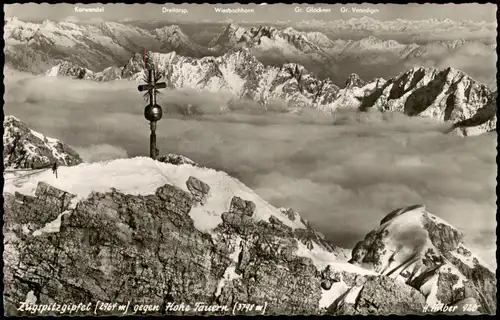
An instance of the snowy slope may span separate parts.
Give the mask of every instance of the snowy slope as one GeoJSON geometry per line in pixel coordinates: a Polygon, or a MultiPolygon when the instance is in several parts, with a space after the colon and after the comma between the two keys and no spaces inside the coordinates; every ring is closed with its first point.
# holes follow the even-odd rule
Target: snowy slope
{"type": "MultiPolygon", "coordinates": [[[[232,49],[244,46],[253,49],[256,54],[262,54],[268,51],[276,50],[285,53],[307,55],[315,55],[318,61],[329,62],[335,61],[340,62],[344,59],[355,61],[365,64],[374,64],[373,58],[385,61],[392,58],[392,64],[405,60],[422,56],[436,48],[442,48],[450,52],[472,42],[463,39],[432,42],[428,44],[419,45],[415,43],[404,44],[394,40],[383,40],[371,35],[358,40],[346,40],[331,38],[319,31],[299,31],[291,27],[280,29],[270,26],[263,25],[246,29],[230,23],[208,44],[213,52],[224,53],[232,49]]],[[[474,41],[479,44],[483,42],[474,41]]]]}
{"type": "MultiPolygon", "coordinates": [[[[266,66],[259,62],[251,53],[249,49],[241,49],[237,51],[229,52],[220,57],[207,57],[196,59],[180,56],[174,53],[164,54],[151,52],[147,53],[155,67],[166,77],[166,81],[174,88],[187,88],[215,92],[223,91],[232,93],[238,97],[250,99],[265,103],[272,98],[278,98],[287,101],[292,105],[327,105],[333,98],[338,89],[331,81],[318,79],[302,66],[291,63],[279,67],[266,66]]],[[[138,57],[134,57],[124,68],[123,74],[132,74],[131,79],[142,79],[143,75],[142,68],[137,67],[138,57]]]]}
{"type": "MultiPolygon", "coordinates": [[[[166,25],[150,30],[140,28],[131,24],[112,22],[104,22],[100,24],[91,24],[68,22],[57,22],[46,20],[42,23],[25,22],[15,18],[7,18],[4,36],[6,43],[5,51],[8,63],[19,69],[27,70],[38,69],[46,64],[53,65],[65,60],[72,64],[95,71],[111,66],[115,67],[123,65],[131,55],[148,50],[164,53],[173,51],[180,55],[192,57],[217,56],[242,47],[250,48],[252,53],[263,62],[274,66],[290,62],[302,64],[322,78],[330,78],[337,84],[341,83],[350,72],[360,73],[369,66],[376,68],[376,77],[388,77],[402,70],[403,66],[412,66],[439,57],[443,58],[466,46],[474,48],[480,46],[487,51],[494,48],[494,36],[489,40],[479,35],[479,39],[456,39],[431,41],[424,39],[427,43],[421,44],[417,33],[413,43],[401,43],[393,39],[385,40],[377,38],[378,32],[417,32],[423,29],[428,30],[431,25],[453,31],[470,28],[470,22],[438,21],[407,21],[399,20],[383,22],[364,17],[360,19],[341,20],[330,22],[309,21],[306,26],[298,25],[303,31],[288,27],[279,29],[266,25],[246,29],[234,24],[224,25],[219,32],[206,47],[199,45],[192,40],[177,25],[166,25]],[[335,35],[336,31],[354,35],[357,40],[342,40],[335,35]],[[325,30],[325,23],[334,26],[325,30]],[[353,70],[346,70],[356,66],[360,68],[353,70]],[[359,39],[360,34],[365,38],[359,39]]],[[[478,28],[489,32],[496,30],[489,24],[474,25],[474,32],[478,28]]],[[[373,72],[366,71],[362,76],[369,78],[374,77],[373,72]]]]}
{"type": "MultiPolygon", "coordinates": [[[[181,55],[196,57],[202,57],[208,54],[208,50],[199,45],[194,42],[183,32],[179,26],[175,25],[171,25],[169,26],[165,26],[161,28],[154,29],[152,33],[161,44],[160,52],[168,52],[173,51],[181,55]]],[[[148,48],[147,44],[143,48],[148,48]]]]}
{"type": "Polygon", "coordinates": [[[149,158],[139,157],[132,159],[124,159],[67,167],[61,167],[57,178],[50,172],[46,171],[33,175],[23,183],[17,184],[18,179],[12,173],[6,173],[5,178],[8,182],[4,188],[4,192],[12,193],[17,192],[33,196],[39,182],[43,181],[55,187],[76,195],[75,202],[86,198],[92,191],[99,192],[106,192],[113,188],[127,194],[143,195],[154,194],[156,189],[166,184],[171,184],[188,191],[185,183],[191,175],[210,185],[212,194],[206,205],[192,211],[191,214],[196,226],[206,231],[214,228],[222,221],[219,215],[229,210],[229,205],[233,196],[238,196],[244,199],[253,201],[256,205],[256,220],[266,220],[272,215],[281,220],[284,224],[293,228],[305,228],[300,220],[293,222],[277,209],[273,207],[259,197],[251,190],[235,179],[220,171],[186,165],[179,166],[155,161],[149,158]]]}
{"type": "MultiPolygon", "coordinates": [[[[213,294],[219,298],[226,297],[236,286],[246,283],[249,279],[243,279],[241,265],[245,261],[243,257],[249,254],[244,247],[250,245],[251,241],[236,234],[226,234],[224,229],[213,230],[221,224],[221,213],[229,211],[229,204],[234,197],[252,201],[257,207],[251,219],[271,221],[270,216],[274,217],[293,230],[307,228],[298,215],[292,220],[281,210],[274,208],[241,183],[222,172],[193,166],[187,164],[175,165],[157,162],[149,158],[139,157],[131,159],[123,159],[61,168],[57,179],[47,171],[29,175],[29,171],[22,177],[7,173],[4,194],[18,193],[15,199],[17,209],[24,205],[18,199],[31,200],[23,196],[46,196],[48,192],[56,195],[65,191],[76,195],[68,209],[60,213],[55,220],[32,232],[26,225],[20,226],[27,239],[37,238],[45,242],[44,234],[61,232],[60,227],[64,215],[85,215],[87,211],[95,213],[92,205],[77,205],[78,201],[91,197],[98,202],[97,208],[105,208],[109,203],[109,198],[100,203],[95,193],[113,191],[120,194],[141,195],[153,195],[158,188],[168,184],[189,191],[185,182],[192,177],[205,182],[210,188],[210,194],[207,202],[202,205],[192,207],[189,216],[193,219],[195,228],[210,233],[215,241],[231,245],[235,249],[228,254],[229,263],[215,285],[213,294]],[[224,233],[231,238],[224,239],[224,233]],[[46,183],[41,187],[40,182],[46,183]]],[[[337,299],[342,299],[347,303],[353,302],[361,291],[357,283],[368,277],[378,277],[379,273],[347,262],[339,258],[335,253],[326,251],[313,242],[311,247],[304,245],[301,241],[297,241],[298,248],[292,253],[296,256],[307,258],[302,264],[290,265],[307,276],[312,275],[329,281],[330,285],[322,284],[320,289],[316,278],[315,283],[307,284],[318,290],[314,295],[318,305],[311,307],[323,314],[337,299]],[[310,258],[314,267],[310,268],[310,258]]],[[[276,276],[261,274],[259,281],[275,281],[276,276]]],[[[105,277],[113,276],[111,269],[99,266],[105,277]]],[[[14,249],[13,244],[9,244],[9,253],[14,249]]],[[[273,253],[280,262],[280,253],[273,253]]],[[[111,209],[101,214],[113,214],[111,209]]],[[[398,293],[393,292],[390,297],[397,297],[398,293]]],[[[398,288],[403,288],[405,284],[397,284],[398,288]]],[[[204,261],[201,255],[196,261],[204,261]]],[[[306,292],[305,296],[312,295],[306,292]]]]}
{"type": "MultiPolygon", "coordinates": [[[[5,176],[6,184],[3,192],[12,193],[18,192],[27,195],[34,195],[39,182],[44,182],[54,187],[78,196],[72,201],[73,205],[89,196],[91,192],[106,192],[113,188],[120,192],[127,194],[142,195],[154,194],[156,189],[166,184],[170,184],[188,191],[185,181],[192,176],[210,185],[210,196],[207,202],[202,206],[193,207],[190,214],[196,228],[202,231],[209,232],[222,223],[221,214],[228,211],[231,199],[235,196],[252,201],[256,206],[255,215],[251,218],[258,220],[268,220],[270,216],[276,217],[284,224],[294,229],[306,227],[298,215],[298,219],[291,220],[280,210],[275,208],[263,200],[252,191],[237,180],[220,171],[188,165],[174,165],[154,161],[149,158],[139,157],[131,159],[123,159],[90,164],[81,164],[77,166],[60,168],[58,178],[48,171],[41,172],[30,175],[29,171],[19,172],[15,175],[7,172],[5,176]]],[[[338,272],[345,272],[363,275],[376,275],[377,273],[348,263],[342,254],[338,255],[327,251],[317,244],[313,244],[313,248],[309,249],[299,241],[299,248],[295,255],[310,258],[319,271],[327,266],[338,272]]],[[[323,297],[320,303],[320,307],[328,307],[343,291],[330,290],[323,290],[323,297]]],[[[36,237],[45,232],[58,232],[62,213],[55,221],[35,232],[36,237]]],[[[224,282],[238,278],[232,268],[227,269],[224,278],[219,285],[219,292],[224,286],[224,282]]]]}
{"type": "MultiPolygon", "coordinates": [[[[210,50],[214,53],[220,54],[242,47],[251,48],[251,53],[264,62],[269,62],[274,65],[289,62],[299,63],[323,77],[328,77],[336,81],[354,70],[345,70],[345,65],[358,68],[353,72],[362,72],[371,73],[362,69],[372,66],[379,72],[378,77],[387,77],[399,72],[404,67],[423,64],[427,60],[442,59],[447,56],[451,56],[464,47],[484,47],[484,51],[488,51],[487,47],[491,45],[483,40],[470,40],[460,39],[431,41],[427,43],[402,43],[393,39],[385,40],[378,38],[372,34],[358,40],[343,40],[331,35],[333,31],[329,29],[325,30],[331,37],[321,32],[322,28],[317,26],[313,32],[308,28],[304,31],[299,31],[291,27],[277,28],[270,26],[263,25],[246,29],[233,24],[224,27],[210,43],[210,50]]],[[[363,21],[372,24],[372,19],[360,19],[363,21]]],[[[357,20],[351,18],[352,23],[357,20]]],[[[375,23],[383,25],[379,22],[375,23]]]]}

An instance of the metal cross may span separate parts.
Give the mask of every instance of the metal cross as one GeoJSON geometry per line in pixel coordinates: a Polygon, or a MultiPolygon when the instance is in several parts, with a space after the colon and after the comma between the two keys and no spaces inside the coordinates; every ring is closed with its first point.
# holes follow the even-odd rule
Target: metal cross
{"type": "Polygon", "coordinates": [[[145,107],[144,114],[145,118],[150,122],[150,158],[156,159],[158,155],[159,151],[156,147],[156,122],[162,118],[162,110],[160,106],[156,104],[156,99],[157,89],[161,89],[166,88],[166,82],[156,82],[158,79],[155,74],[155,69],[147,69],[148,73],[147,84],[143,84],[138,86],[138,91],[146,91],[149,96],[149,104],[145,107]]]}

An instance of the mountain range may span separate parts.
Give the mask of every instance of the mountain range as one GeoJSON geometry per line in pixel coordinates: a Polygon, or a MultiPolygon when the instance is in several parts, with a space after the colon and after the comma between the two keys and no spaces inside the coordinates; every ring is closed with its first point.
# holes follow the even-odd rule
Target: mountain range
{"type": "MultiPolygon", "coordinates": [[[[326,112],[334,112],[340,108],[356,108],[363,111],[370,109],[401,112],[411,116],[429,116],[442,121],[450,121],[458,130],[453,131],[463,135],[471,135],[496,130],[496,95],[485,85],[477,82],[461,71],[453,68],[440,69],[419,67],[411,69],[387,80],[381,78],[365,81],[355,74],[350,75],[343,88],[339,88],[330,79],[321,80],[302,66],[294,63],[285,64],[280,67],[267,66],[263,64],[246,48],[241,48],[217,57],[195,58],[180,56],[173,52],[167,54],[147,52],[146,58],[164,78],[170,88],[179,89],[192,89],[215,92],[228,92],[240,99],[246,99],[259,102],[264,108],[277,101],[285,101],[288,112],[299,112],[307,107],[313,107],[326,112]]],[[[95,73],[88,69],[66,62],[56,65],[45,73],[50,76],[70,76],[101,81],[124,78],[140,80],[144,79],[144,54],[135,54],[122,69],[110,67],[101,72],[95,73]]]]}
{"type": "MultiPolygon", "coordinates": [[[[221,171],[213,170],[179,155],[166,155],[157,161],[143,157],[82,164],[80,157],[69,148],[48,160],[65,159],[57,176],[48,170],[33,170],[29,162],[18,162],[16,156],[4,157],[5,174],[4,199],[4,301],[6,315],[29,315],[34,304],[62,305],[72,301],[80,301],[92,308],[72,314],[132,314],[140,303],[151,305],[148,314],[230,314],[236,310],[238,314],[414,314],[437,313],[442,305],[454,307],[453,314],[496,314],[496,280],[494,271],[468,249],[460,232],[421,205],[413,205],[392,211],[351,250],[340,248],[331,243],[292,208],[275,208],[238,180],[221,171]],[[216,312],[169,308],[181,301],[193,308],[197,302],[223,307],[216,312]],[[128,311],[104,310],[95,305],[96,301],[110,301],[125,305],[133,303],[128,311]],[[239,312],[234,307],[236,303],[256,304],[262,307],[239,312]]],[[[4,148],[12,150],[11,155],[34,152],[33,158],[49,157],[44,140],[60,146],[65,143],[31,130],[27,124],[8,115],[4,122],[5,132],[19,132],[19,145],[4,137],[4,148]]],[[[46,310],[44,314],[60,314],[60,310],[46,310]]]]}
{"type": "Polygon", "coordinates": [[[379,77],[392,76],[411,65],[428,61],[438,60],[437,56],[443,57],[452,56],[461,50],[472,48],[477,52],[494,52],[495,47],[480,40],[469,40],[461,39],[432,41],[418,44],[414,42],[406,43],[401,43],[395,40],[383,40],[372,35],[356,40],[352,40],[341,38],[331,38],[319,31],[299,31],[291,27],[280,29],[270,26],[262,26],[245,29],[234,24],[230,24],[210,42],[210,49],[216,53],[223,53],[235,48],[246,47],[251,49],[252,54],[265,64],[274,65],[279,65],[289,62],[301,64],[321,78],[329,78],[337,84],[342,81],[348,73],[356,72],[363,78],[375,74],[379,77]]]}
{"type": "MultiPolygon", "coordinates": [[[[177,25],[169,25],[156,28],[145,29],[129,23],[105,22],[98,24],[45,21],[41,23],[24,22],[14,18],[9,18],[5,21],[4,38],[6,45],[5,52],[7,64],[17,69],[34,71],[39,73],[49,65],[53,66],[59,62],[68,61],[94,71],[98,71],[110,66],[123,66],[132,54],[147,50],[162,53],[175,52],[180,55],[195,58],[210,56],[219,56],[235,49],[245,47],[265,65],[277,66],[288,63],[299,63],[322,79],[328,78],[339,86],[350,73],[358,73],[362,78],[391,77],[413,65],[430,61],[437,61],[444,57],[456,55],[462,51],[486,52],[494,55],[495,45],[483,39],[461,39],[401,43],[395,40],[383,40],[373,35],[360,39],[350,40],[344,38],[328,36],[319,31],[299,31],[291,27],[279,28],[263,25],[256,27],[244,28],[232,23],[225,26],[205,45],[198,44],[177,25]]],[[[494,81],[494,73],[489,80],[494,81]]]]}
{"type": "MultiPolygon", "coordinates": [[[[479,33],[487,31],[494,35],[496,27],[496,22],[476,21],[468,20],[458,21],[447,18],[443,19],[439,19],[435,18],[419,20],[411,20],[399,19],[382,21],[366,16],[358,18],[342,19],[330,21],[310,19],[301,21],[295,24],[298,27],[328,28],[340,32],[349,30],[358,31],[370,31],[376,33],[394,33],[403,32],[407,34],[413,32],[417,34],[426,31],[449,31],[451,30],[464,31],[473,29],[479,33]]],[[[289,22],[284,21],[280,24],[289,24],[289,22]]]]}
{"type": "MultiPolygon", "coordinates": [[[[4,29],[5,51],[7,65],[16,69],[29,69],[49,75],[65,75],[102,81],[124,78],[142,79],[145,57],[149,59],[166,79],[170,87],[214,91],[227,91],[241,99],[249,99],[268,106],[276,101],[285,101],[287,110],[298,112],[308,105],[329,112],[342,107],[404,112],[408,115],[432,116],[442,121],[451,121],[458,129],[453,131],[463,136],[496,130],[496,92],[456,68],[406,67],[413,60],[424,61],[437,53],[444,56],[471,45],[492,48],[487,44],[473,40],[434,41],[423,44],[403,44],[393,40],[384,40],[371,36],[357,40],[332,39],[317,31],[298,31],[290,27],[280,29],[270,26],[244,28],[232,23],[222,28],[205,47],[197,44],[176,25],[147,29],[129,24],[110,22],[96,24],[44,21],[40,23],[23,22],[15,18],[8,18],[4,29]],[[366,70],[386,69],[388,63],[391,70],[404,69],[393,77],[362,80],[363,76],[350,72],[342,78],[347,69],[354,69],[366,74],[366,70]]],[[[376,25],[373,19],[344,20],[346,24],[362,22],[366,25],[376,25]]],[[[429,21],[444,26],[456,25],[451,21],[429,21]]]]}

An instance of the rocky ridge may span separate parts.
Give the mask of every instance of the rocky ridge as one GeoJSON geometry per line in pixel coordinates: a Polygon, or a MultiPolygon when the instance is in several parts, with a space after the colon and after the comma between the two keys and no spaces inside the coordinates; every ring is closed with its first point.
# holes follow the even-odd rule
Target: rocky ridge
{"type": "MultiPolygon", "coordinates": [[[[464,246],[457,230],[419,206],[413,206],[392,212],[382,220],[381,227],[371,232],[353,249],[351,261],[347,261],[346,250],[335,246],[292,209],[274,208],[237,180],[220,171],[194,166],[183,159],[176,164],[167,163],[176,155],[167,155],[163,163],[147,158],[120,159],[106,162],[61,167],[58,178],[46,171],[24,176],[6,173],[4,192],[4,301],[7,315],[30,315],[27,304],[62,304],[71,301],[94,304],[98,301],[137,305],[144,304],[155,306],[148,314],[230,314],[236,302],[266,305],[265,314],[421,314],[425,303],[458,303],[472,299],[481,304],[480,313],[496,313],[496,284],[494,274],[464,246]],[[193,310],[197,302],[220,306],[219,311],[193,310]],[[189,311],[172,310],[169,305],[181,302],[192,307],[189,311]],[[412,230],[422,237],[414,239],[407,235],[412,230]]],[[[255,309],[243,314],[262,314],[255,309]]]]}
{"type": "Polygon", "coordinates": [[[56,139],[48,137],[31,129],[24,123],[13,116],[9,115],[4,118],[4,129],[3,142],[4,148],[3,155],[4,169],[34,169],[46,166],[51,166],[55,162],[63,166],[70,166],[82,163],[82,160],[78,154],[67,145],[56,139]]]}

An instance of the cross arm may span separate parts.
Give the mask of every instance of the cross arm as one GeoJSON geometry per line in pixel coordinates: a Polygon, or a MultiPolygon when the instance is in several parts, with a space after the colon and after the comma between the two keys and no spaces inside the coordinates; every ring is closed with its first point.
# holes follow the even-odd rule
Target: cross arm
{"type": "Polygon", "coordinates": [[[164,82],[159,82],[161,83],[151,84],[146,84],[140,85],[138,86],[138,90],[142,92],[143,91],[147,91],[155,89],[161,89],[166,88],[166,83],[164,82]]]}

